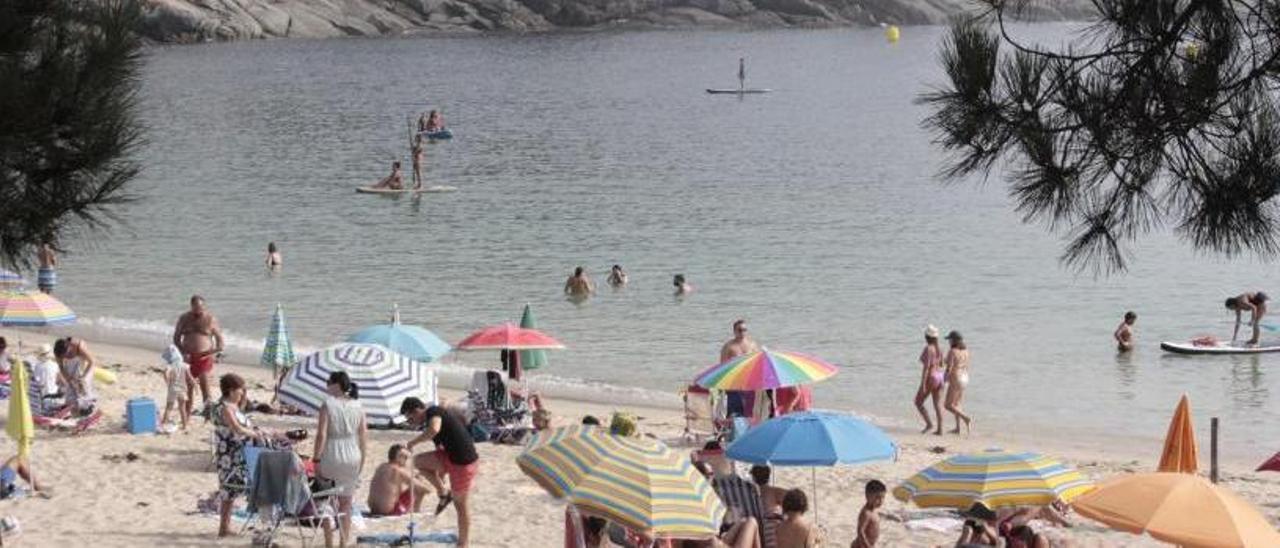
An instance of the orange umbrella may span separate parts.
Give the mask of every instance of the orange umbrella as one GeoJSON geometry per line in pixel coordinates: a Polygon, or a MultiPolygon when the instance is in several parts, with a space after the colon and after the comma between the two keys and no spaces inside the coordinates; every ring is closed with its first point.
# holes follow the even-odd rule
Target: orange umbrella
{"type": "Polygon", "coordinates": [[[1176,473],[1143,473],[1114,478],[1074,500],[1072,506],[1079,514],[1107,525],[1111,528],[1137,534],[1146,533],[1159,540],[1187,547],[1280,547],[1280,534],[1257,509],[1228,490],[1213,484],[1199,475],[1176,473]]]}
{"type": "Polygon", "coordinates": [[[1159,472],[1178,472],[1190,474],[1196,474],[1198,467],[1198,452],[1188,399],[1184,393],[1170,422],[1158,469],[1159,472]]]}

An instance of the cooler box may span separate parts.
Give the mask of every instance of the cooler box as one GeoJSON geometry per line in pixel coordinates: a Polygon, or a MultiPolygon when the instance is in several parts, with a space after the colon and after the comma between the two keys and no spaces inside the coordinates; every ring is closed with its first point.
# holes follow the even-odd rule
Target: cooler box
{"type": "Polygon", "coordinates": [[[132,434],[155,433],[157,425],[157,409],[153,400],[148,397],[141,397],[128,400],[126,408],[126,416],[127,430],[132,434]]]}

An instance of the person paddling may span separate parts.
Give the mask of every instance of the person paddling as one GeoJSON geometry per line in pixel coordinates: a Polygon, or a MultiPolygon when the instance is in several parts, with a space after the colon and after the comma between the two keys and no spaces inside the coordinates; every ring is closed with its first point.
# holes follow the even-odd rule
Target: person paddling
{"type": "Polygon", "coordinates": [[[1226,299],[1225,304],[1226,308],[1235,312],[1235,322],[1232,339],[1232,343],[1237,340],[1243,312],[1247,311],[1251,313],[1252,338],[1245,344],[1254,345],[1258,344],[1260,337],[1260,323],[1267,311],[1267,304],[1269,297],[1264,292],[1245,292],[1238,296],[1226,299]]]}

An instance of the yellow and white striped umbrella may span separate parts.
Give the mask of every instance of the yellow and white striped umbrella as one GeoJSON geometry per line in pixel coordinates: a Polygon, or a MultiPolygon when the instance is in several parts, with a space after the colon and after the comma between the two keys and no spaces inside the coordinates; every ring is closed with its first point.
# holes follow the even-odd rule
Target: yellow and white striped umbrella
{"type": "Polygon", "coordinates": [[[534,437],[516,460],[522,471],[536,481],[553,496],[566,499],[583,513],[609,519],[633,530],[644,532],[656,538],[706,539],[717,534],[724,508],[708,482],[695,470],[686,454],[682,455],[654,440],[616,436],[595,427],[575,425],[541,433],[534,437]]]}
{"type": "Polygon", "coordinates": [[[1013,453],[993,449],[980,453],[955,456],[935,464],[916,474],[894,489],[894,496],[904,502],[912,501],[921,507],[947,507],[964,509],[980,501],[989,508],[1013,506],[1043,506],[1060,499],[1065,503],[1094,488],[1094,484],[1074,469],[1055,459],[1034,453],[1013,453]]]}

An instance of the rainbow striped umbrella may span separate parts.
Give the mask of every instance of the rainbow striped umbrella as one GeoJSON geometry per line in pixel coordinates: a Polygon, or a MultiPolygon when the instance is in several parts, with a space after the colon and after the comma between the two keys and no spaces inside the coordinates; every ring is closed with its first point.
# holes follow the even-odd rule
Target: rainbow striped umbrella
{"type": "Polygon", "coordinates": [[[23,290],[0,291],[0,326],[36,327],[73,324],[77,316],[63,303],[50,295],[40,292],[30,292],[23,290]]]}
{"type": "Polygon", "coordinates": [[[306,356],[284,376],[279,389],[280,400],[313,415],[317,413],[327,397],[326,387],[330,373],[344,370],[358,388],[358,399],[368,421],[373,424],[389,424],[400,415],[400,405],[406,397],[416,397],[426,402],[435,402],[437,383],[435,371],[418,362],[413,361],[380,345],[351,343],[341,343],[306,356]]]}
{"type": "Polygon", "coordinates": [[[1030,452],[1012,453],[997,449],[991,449],[981,453],[954,456],[921,471],[894,489],[894,496],[903,502],[914,501],[919,507],[945,507],[965,509],[980,501],[989,508],[1016,506],[1043,506],[1059,499],[1068,503],[1076,497],[1093,489],[1094,483],[1056,459],[1030,452]]]}
{"type": "Polygon", "coordinates": [[[733,358],[726,362],[711,367],[699,374],[695,379],[696,384],[705,388],[728,391],[750,391],[781,388],[818,382],[834,376],[839,370],[836,366],[813,356],[796,352],[776,351],[763,348],[758,351],[733,358]]]}
{"type": "Polygon", "coordinates": [[[706,479],[694,469],[687,455],[672,450],[657,440],[616,436],[596,427],[575,425],[538,433],[515,460],[521,470],[555,497],[566,499],[584,514],[598,516],[659,538],[705,539],[714,536],[718,531],[724,507],[706,479]]]}

